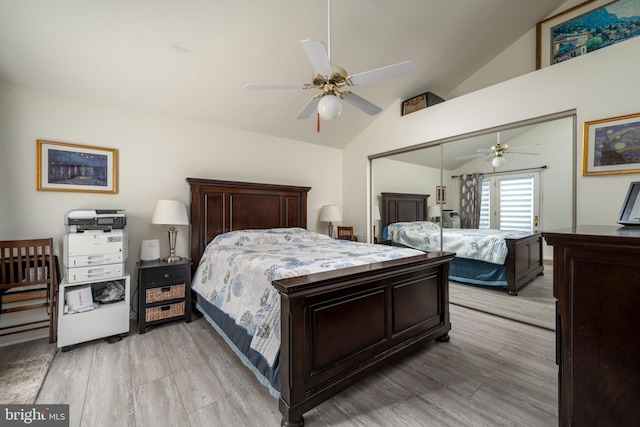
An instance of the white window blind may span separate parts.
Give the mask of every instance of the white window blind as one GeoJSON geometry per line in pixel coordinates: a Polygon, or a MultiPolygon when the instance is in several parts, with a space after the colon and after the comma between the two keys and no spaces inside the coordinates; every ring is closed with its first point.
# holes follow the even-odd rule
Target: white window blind
{"type": "Polygon", "coordinates": [[[487,229],[491,228],[490,217],[491,180],[487,179],[483,179],[481,183],[481,199],[480,210],[479,229],[487,229]]]}
{"type": "Polygon", "coordinates": [[[524,177],[522,178],[502,178],[499,182],[500,187],[499,218],[500,218],[499,227],[502,230],[517,230],[533,232],[533,186],[534,182],[532,177],[524,177]]]}
{"type": "Polygon", "coordinates": [[[536,194],[535,187],[535,175],[512,177],[503,176],[484,178],[481,185],[481,203],[479,228],[484,229],[492,228],[506,230],[519,230],[533,232],[535,201],[536,194]],[[491,191],[492,187],[498,191],[491,191]]]}

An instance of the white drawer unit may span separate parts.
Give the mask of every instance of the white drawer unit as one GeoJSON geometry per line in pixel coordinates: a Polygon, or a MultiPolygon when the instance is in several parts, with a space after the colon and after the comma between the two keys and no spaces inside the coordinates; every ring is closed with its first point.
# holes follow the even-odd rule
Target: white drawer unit
{"type": "Polygon", "coordinates": [[[71,268],[95,265],[99,263],[105,264],[120,263],[124,262],[127,258],[128,238],[128,231],[125,229],[105,232],[101,231],[96,231],[80,233],[66,233],[63,244],[64,248],[64,264],[66,268],[71,268]]]}
{"type": "Polygon", "coordinates": [[[123,262],[119,264],[115,264],[99,265],[87,267],[69,268],[65,268],[65,277],[68,283],[72,284],[90,281],[98,281],[110,279],[120,278],[125,275],[125,266],[123,262]]]}
{"type": "Polygon", "coordinates": [[[123,252],[117,253],[99,254],[91,255],[69,256],[65,267],[70,268],[90,267],[98,265],[111,264],[123,263],[124,261],[123,252]]]}
{"type": "Polygon", "coordinates": [[[104,281],[88,281],[77,283],[70,283],[65,279],[59,284],[58,313],[58,329],[57,346],[66,352],[72,345],[97,339],[106,338],[113,342],[117,341],[123,336],[129,333],[130,322],[129,317],[130,285],[130,275],[125,275],[115,279],[104,281]],[[70,291],[84,289],[90,285],[93,295],[108,286],[110,282],[118,282],[124,286],[124,294],[122,300],[105,304],[95,304],[93,309],[76,312],[70,312],[65,296],[70,291]]]}

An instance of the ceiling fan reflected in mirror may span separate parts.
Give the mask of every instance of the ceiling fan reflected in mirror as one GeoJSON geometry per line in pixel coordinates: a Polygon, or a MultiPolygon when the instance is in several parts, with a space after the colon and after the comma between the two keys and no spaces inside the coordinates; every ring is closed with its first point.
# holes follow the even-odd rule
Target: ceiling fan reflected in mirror
{"type": "Polygon", "coordinates": [[[349,75],[346,70],[331,63],[331,0],[328,0],[328,45],[326,50],[323,42],[310,39],[299,41],[314,69],[311,83],[287,84],[248,84],[244,87],[249,90],[305,89],[317,89],[321,92],[314,95],[297,115],[297,119],[307,119],[315,110],[321,118],[329,120],[337,118],[342,112],[341,99],[370,115],[375,115],[381,112],[381,108],[348,90],[348,86],[358,86],[409,75],[416,72],[416,67],[412,60],[360,73],[349,75]]]}
{"type": "MultiPolygon", "coordinates": [[[[514,154],[537,155],[536,153],[517,151],[531,146],[533,145],[514,148],[510,148],[509,145],[500,143],[500,134],[498,131],[496,144],[491,146],[490,148],[484,148],[478,149],[476,153],[468,155],[456,157],[456,160],[469,160],[480,157],[485,156],[487,157],[486,161],[491,161],[493,167],[496,168],[503,166],[506,162],[505,154],[514,154]]],[[[538,146],[542,144],[534,144],[538,146]]]]}

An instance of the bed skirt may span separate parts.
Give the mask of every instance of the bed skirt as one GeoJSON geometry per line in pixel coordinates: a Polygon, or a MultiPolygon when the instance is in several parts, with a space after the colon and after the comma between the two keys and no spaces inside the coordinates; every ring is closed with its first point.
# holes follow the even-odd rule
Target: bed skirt
{"type": "Polygon", "coordinates": [[[269,366],[265,359],[257,352],[249,347],[253,338],[247,333],[245,329],[237,325],[234,320],[200,295],[196,293],[196,308],[202,313],[205,318],[227,343],[234,353],[241,359],[242,363],[250,369],[261,383],[267,387],[271,395],[277,398],[280,398],[280,354],[276,357],[273,367],[269,366]]]}
{"type": "Polygon", "coordinates": [[[449,263],[449,280],[466,283],[489,286],[497,286],[508,287],[506,266],[482,261],[456,257],[449,263]]]}

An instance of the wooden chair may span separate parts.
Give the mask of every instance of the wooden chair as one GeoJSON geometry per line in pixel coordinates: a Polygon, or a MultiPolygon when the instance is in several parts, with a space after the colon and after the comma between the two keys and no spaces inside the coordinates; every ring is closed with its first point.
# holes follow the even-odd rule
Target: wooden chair
{"type": "Polygon", "coordinates": [[[349,226],[337,226],[337,239],[343,239],[348,240],[357,241],[356,237],[354,235],[353,227],[349,226]]]}
{"type": "Polygon", "coordinates": [[[45,328],[49,328],[49,343],[57,341],[57,301],[59,270],[57,259],[53,254],[53,245],[52,238],[43,239],[0,241],[0,316],[27,310],[45,310],[47,317],[43,319],[35,315],[21,323],[10,322],[5,326],[0,327],[0,336],[6,336],[45,328]]]}

